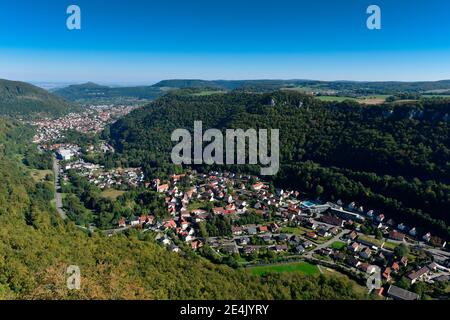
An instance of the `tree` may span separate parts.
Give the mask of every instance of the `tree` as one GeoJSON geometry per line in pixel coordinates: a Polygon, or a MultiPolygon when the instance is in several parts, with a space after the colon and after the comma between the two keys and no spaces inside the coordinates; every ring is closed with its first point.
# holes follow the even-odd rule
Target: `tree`
{"type": "Polygon", "coordinates": [[[405,244],[401,244],[396,247],[395,247],[394,251],[395,255],[399,258],[403,257],[409,254],[409,248],[405,244]]]}

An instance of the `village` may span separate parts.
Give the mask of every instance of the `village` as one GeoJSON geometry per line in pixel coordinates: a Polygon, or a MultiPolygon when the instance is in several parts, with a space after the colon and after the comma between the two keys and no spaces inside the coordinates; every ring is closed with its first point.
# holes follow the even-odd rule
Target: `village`
{"type": "Polygon", "coordinates": [[[106,125],[111,123],[133,111],[137,107],[131,106],[99,105],[99,106],[90,105],[92,106],[85,106],[85,111],[78,113],[71,113],[63,117],[54,119],[47,118],[29,122],[29,124],[36,126],[36,134],[33,139],[33,143],[41,144],[53,141],[58,140],[64,137],[64,133],[69,130],[73,130],[82,133],[99,133],[104,129],[106,125]]]}
{"type": "Polygon", "coordinates": [[[411,285],[421,280],[426,283],[448,282],[450,273],[450,254],[447,250],[445,241],[427,232],[419,233],[416,228],[386,217],[383,213],[367,210],[353,203],[344,205],[340,200],[336,203],[307,199],[300,191],[274,189],[256,177],[235,174],[214,172],[203,174],[194,172],[172,176],[170,181],[153,180],[145,185],[164,196],[168,218],[159,221],[150,213],[119,221],[119,229],[132,227],[155,232],[157,241],[175,252],[183,251],[177,243],[186,243],[195,252],[204,246],[210,247],[218,256],[231,256],[240,260],[244,266],[263,263],[268,264],[283,261],[303,260],[341,270],[347,273],[364,277],[372,265],[379,267],[383,283],[391,285],[388,289],[381,287],[377,293],[396,299],[419,299],[418,295],[395,286],[395,279],[407,278],[411,285]],[[209,224],[216,217],[225,218],[230,224],[230,231],[221,234],[205,236],[198,225],[209,224]],[[381,236],[361,232],[365,225],[371,225],[381,236]],[[418,259],[415,253],[424,253],[427,259],[418,259]],[[395,249],[400,246],[407,248],[405,252],[395,249]],[[253,219],[257,223],[245,223],[253,219]]]}
{"type": "Polygon", "coordinates": [[[69,181],[69,172],[74,172],[102,190],[150,190],[163,199],[165,214],[163,218],[150,212],[136,213],[134,217],[124,217],[119,220],[115,229],[106,231],[110,236],[131,229],[154,233],[156,242],[172,251],[181,254],[191,251],[204,255],[209,252],[209,258],[217,259],[234,267],[248,267],[302,261],[336,270],[362,282],[371,274],[374,266],[378,268],[383,285],[376,292],[377,296],[405,300],[419,299],[420,295],[397,286],[397,282],[406,280],[411,285],[420,282],[431,284],[438,282],[448,284],[450,276],[450,254],[445,240],[432,234],[402,221],[397,221],[374,209],[366,209],[363,204],[336,202],[319,199],[314,199],[298,190],[284,190],[253,176],[228,172],[213,172],[203,173],[192,171],[172,176],[168,179],[148,179],[141,168],[119,168],[107,169],[102,165],[86,161],[84,155],[91,153],[106,154],[115,152],[114,148],[105,141],[87,146],[84,150],[74,143],[55,143],[69,128],[81,132],[97,132],[118,115],[130,111],[129,107],[119,109],[113,112],[107,107],[96,107],[97,114],[86,121],[86,114],[68,116],[79,120],[47,120],[37,123],[38,131],[35,141],[42,149],[54,152],[57,167],[56,178],[60,183],[69,181]]]}

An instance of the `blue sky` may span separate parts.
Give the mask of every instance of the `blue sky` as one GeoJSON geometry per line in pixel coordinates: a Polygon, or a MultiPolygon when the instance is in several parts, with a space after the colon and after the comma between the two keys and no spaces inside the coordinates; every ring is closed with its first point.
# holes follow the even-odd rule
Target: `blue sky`
{"type": "Polygon", "coordinates": [[[81,82],[90,80],[105,83],[149,83],[163,79],[177,78],[228,79],[252,79],[263,78],[282,79],[363,80],[433,80],[450,79],[450,2],[446,0],[318,0],[310,1],[294,0],[138,0],[0,0],[0,78],[30,81],[81,82]],[[372,4],[380,5],[382,12],[382,30],[373,31],[366,29],[366,8],[372,4]],[[66,28],[66,8],[72,4],[80,5],[82,15],[82,30],[70,31],[66,28]]]}

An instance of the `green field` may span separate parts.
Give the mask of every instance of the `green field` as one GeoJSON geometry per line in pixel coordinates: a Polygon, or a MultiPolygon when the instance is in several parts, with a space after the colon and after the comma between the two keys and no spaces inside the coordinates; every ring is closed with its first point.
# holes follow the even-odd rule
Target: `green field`
{"type": "Polygon", "coordinates": [[[381,104],[385,102],[388,95],[374,95],[372,96],[367,96],[355,98],[354,97],[334,96],[317,96],[316,98],[322,101],[330,101],[341,102],[347,100],[351,100],[356,101],[363,104],[381,104]]]}
{"type": "Polygon", "coordinates": [[[32,171],[31,169],[31,175],[33,179],[37,182],[41,182],[44,181],[46,176],[49,175],[53,176],[53,171],[51,170],[37,170],[33,169],[32,171]]]}
{"type": "Polygon", "coordinates": [[[273,272],[279,273],[290,272],[298,272],[309,275],[317,274],[320,272],[317,266],[310,264],[306,262],[298,262],[296,263],[278,264],[263,266],[251,267],[249,269],[252,274],[260,276],[266,273],[273,272]]]}
{"type": "Polygon", "coordinates": [[[217,91],[211,90],[205,90],[200,92],[194,93],[193,92],[192,96],[208,96],[218,94],[224,94],[227,92],[218,90],[217,91]]]}
{"type": "Polygon", "coordinates": [[[384,245],[383,248],[393,251],[397,245],[396,243],[392,243],[392,242],[380,240],[363,235],[359,234],[358,239],[371,244],[376,247],[380,248],[384,241],[384,245]]]}
{"type": "Polygon", "coordinates": [[[109,190],[105,190],[100,194],[104,197],[109,198],[113,200],[116,200],[117,198],[125,193],[125,191],[112,189],[107,189],[109,190]]]}
{"type": "Polygon", "coordinates": [[[316,98],[322,101],[330,101],[341,102],[346,100],[350,100],[357,101],[357,99],[349,97],[335,96],[317,96],[314,98],[316,98]]]}
{"type": "Polygon", "coordinates": [[[298,235],[304,235],[308,232],[314,231],[311,229],[306,228],[299,226],[297,227],[285,227],[281,228],[281,233],[284,233],[298,235]]]}
{"type": "Polygon", "coordinates": [[[346,247],[346,244],[345,243],[340,241],[335,241],[337,242],[332,243],[331,248],[336,250],[340,250],[345,247],[346,247]]]}

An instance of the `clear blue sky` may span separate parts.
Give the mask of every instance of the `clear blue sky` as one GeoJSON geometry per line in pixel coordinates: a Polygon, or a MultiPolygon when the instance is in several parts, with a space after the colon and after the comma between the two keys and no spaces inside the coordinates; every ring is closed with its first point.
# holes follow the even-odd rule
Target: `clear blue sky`
{"type": "Polygon", "coordinates": [[[0,0],[0,77],[28,81],[66,81],[129,82],[142,83],[171,78],[233,79],[280,78],[288,79],[359,80],[434,80],[450,78],[450,1],[444,0],[238,0],[0,0]],[[366,28],[366,8],[371,4],[378,4],[382,10],[382,30],[372,32],[366,28]],[[80,5],[82,13],[82,31],[69,31],[66,27],[66,9],[71,4],[80,5]]]}

